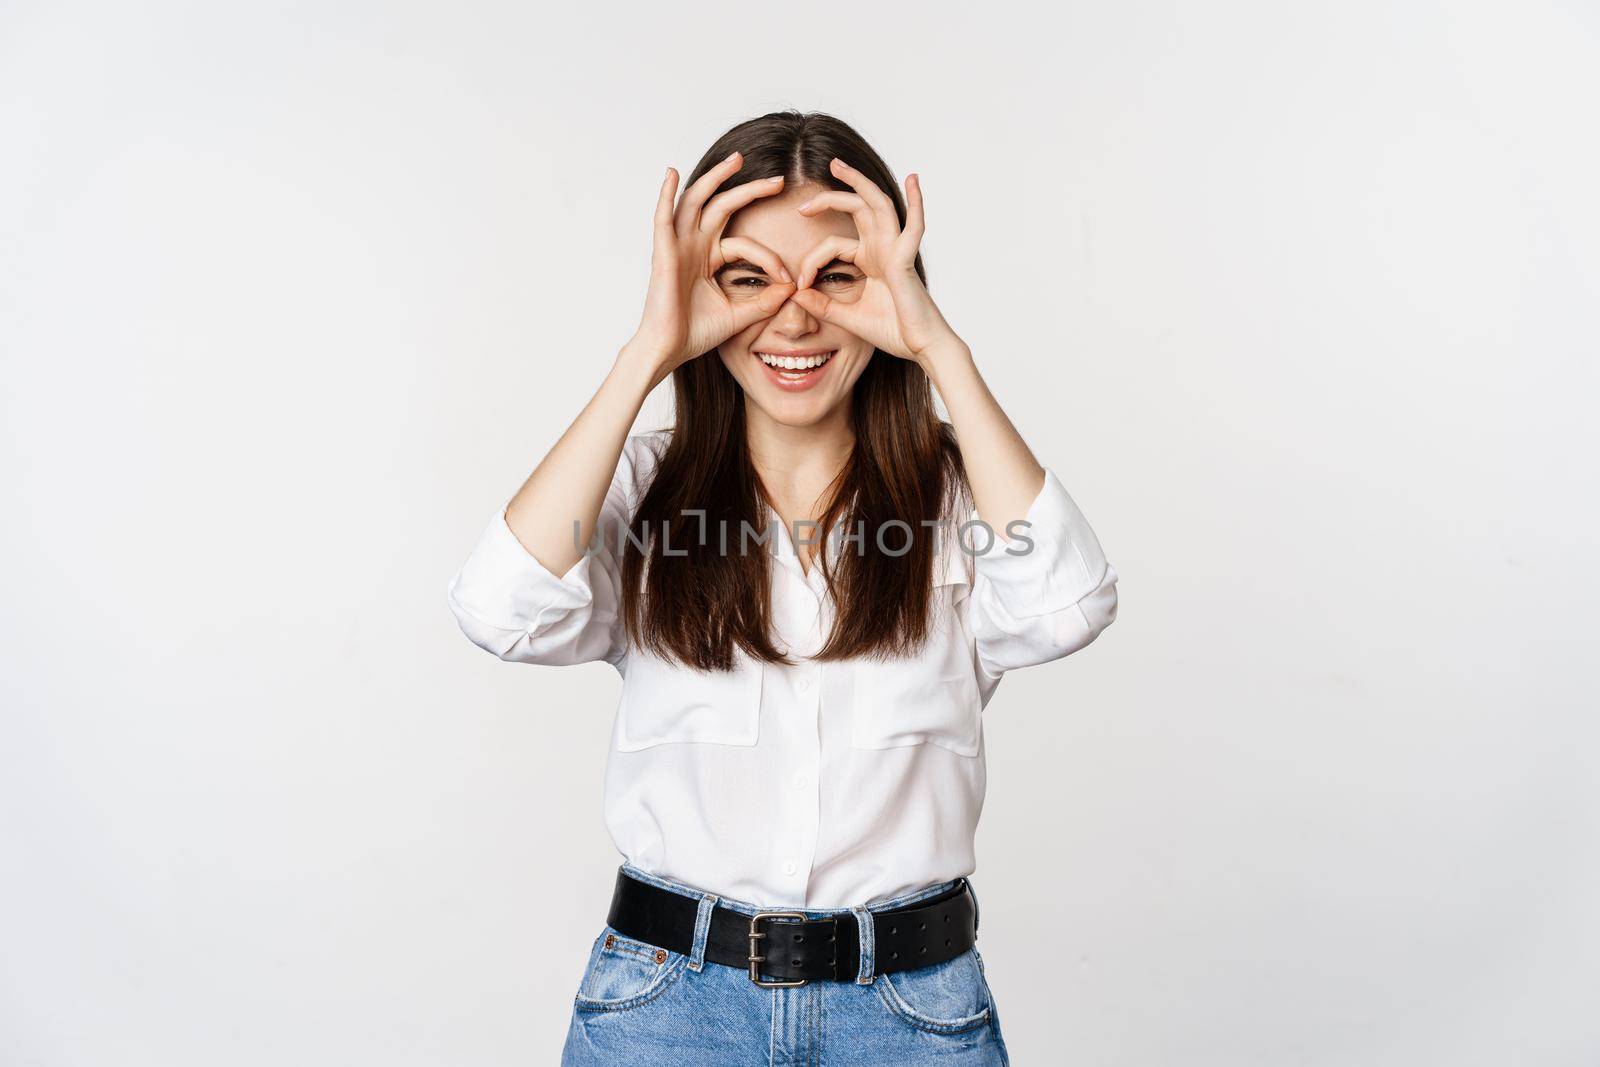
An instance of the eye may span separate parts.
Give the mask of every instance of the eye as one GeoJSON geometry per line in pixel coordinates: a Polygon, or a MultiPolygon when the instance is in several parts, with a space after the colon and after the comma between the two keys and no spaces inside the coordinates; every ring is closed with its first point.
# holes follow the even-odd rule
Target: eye
{"type": "Polygon", "coordinates": [[[767,283],[767,278],[755,275],[747,275],[731,279],[727,284],[737,287],[764,287],[767,283]]]}
{"type": "Polygon", "coordinates": [[[851,284],[859,280],[855,275],[841,271],[833,271],[819,276],[816,280],[817,284],[851,284]]]}

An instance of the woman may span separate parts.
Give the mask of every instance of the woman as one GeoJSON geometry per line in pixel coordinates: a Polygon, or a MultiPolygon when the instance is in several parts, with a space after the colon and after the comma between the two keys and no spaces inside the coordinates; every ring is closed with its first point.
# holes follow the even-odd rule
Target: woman
{"type": "Polygon", "coordinates": [[[977,947],[973,839],[986,785],[980,714],[1005,671],[1057,659],[1089,644],[1116,616],[1116,573],[1054,473],[1040,466],[984,384],[971,353],[929,297],[918,249],[925,222],[919,180],[907,178],[904,202],[887,166],[854,129],[828,115],[779,112],[744,122],[723,135],[695,168],[683,197],[668,167],[655,212],[652,267],[642,320],[591,400],[503,510],[497,510],[448,593],[465,635],[503,660],[545,664],[609,661],[625,678],[605,772],[605,823],[622,856],[613,898],[578,985],[563,1064],[1007,1063],[1007,1055],[977,947]],[[629,434],[648,392],[670,374],[677,408],[672,430],[629,434]],[[931,390],[942,395],[951,423],[937,417],[931,390]]]}

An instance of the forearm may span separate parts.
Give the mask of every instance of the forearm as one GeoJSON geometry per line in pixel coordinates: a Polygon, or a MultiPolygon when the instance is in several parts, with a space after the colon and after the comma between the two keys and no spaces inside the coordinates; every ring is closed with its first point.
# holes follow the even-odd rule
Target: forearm
{"type": "Polygon", "coordinates": [[[1044,471],[983,380],[966,344],[953,340],[926,354],[923,362],[951,417],[979,517],[1003,539],[1009,522],[1024,518],[1044,485],[1044,471]]]}
{"type": "Polygon", "coordinates": [[[625,347],[594,395],[506,506],[506,523],[518,540],[552,574],[562,575],[582,557],[582,548],[593,535],[599,515],[633,423],[656,380],[658,362],[647,353],[625,347]],[[573,521],[579,524],[575,542],[573,521]]]}

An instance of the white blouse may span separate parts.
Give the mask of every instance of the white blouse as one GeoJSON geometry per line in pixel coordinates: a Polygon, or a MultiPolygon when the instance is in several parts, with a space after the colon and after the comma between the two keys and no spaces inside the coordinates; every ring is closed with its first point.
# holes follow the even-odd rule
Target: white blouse
{"type": "MultiPolygon", "coordinates": [[[[975,871],[974,837],[986,786],[982,713],[1005,671],[1058,659],[1086,646],[1117,617],[1116,576],[1087,521],[1049,467],[1014,553],[1003,528],[938,538],[936,615],[929,640],[917,659],[811,661],[831,626],[834,610],[817,562],[802,568],[789,530],[769,507],[774,538],[758,550],[772,553],[774,641],[800,663],[792,668],[739,657],[733,673],[692,671],[627,645],[619,612],[618,527],[627,525],[671,430],[629,436],[599,517],[599,547],[557,577],[520,545],[498,508],[461,569],[448,583],[448,602],[463,632],[475,644],[508,662],[559,665],[605,660],[623,676],[604,777],[604,823],[623,859],[640,869],[736,899],[772,906],[837,909],[866,905],[975,871]]],[[[836,560],[841,541],[836,535],[816,545],[836,560]]],[[[890,552],[902,542],[885,533],[890,552]]]]}

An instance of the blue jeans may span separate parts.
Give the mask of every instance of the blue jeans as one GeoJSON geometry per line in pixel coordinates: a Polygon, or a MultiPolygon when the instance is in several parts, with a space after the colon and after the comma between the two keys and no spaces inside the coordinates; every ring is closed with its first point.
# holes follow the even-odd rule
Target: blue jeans
{"type": "MultiPolygon", "coordinates": [[[[854,981],[814,980],[798,987],[764,988],[753,983],[747,971],[705,960],[704,952],[713,904],[751,915],[764,906],[720,896],[622,864],[632,877],[699,900],[694,943],[688,954],[659,949],[604,925],[594,940],[578,989],[561,1063],[565,1067],[665,1064],[674,1067],[774,1067],[825,1064],[829,1067],[915,1065],[934,1062],[951,1067],[1010,1064],[977,947],[942,964],[873,976],[872,925],[865,915],[933,896],[960,883],[956,879],[855,910],[861,932],[861,972],[854,981]]],[[[813,918],[831,914],[828,910],[786,908],[813,918]]]]}

